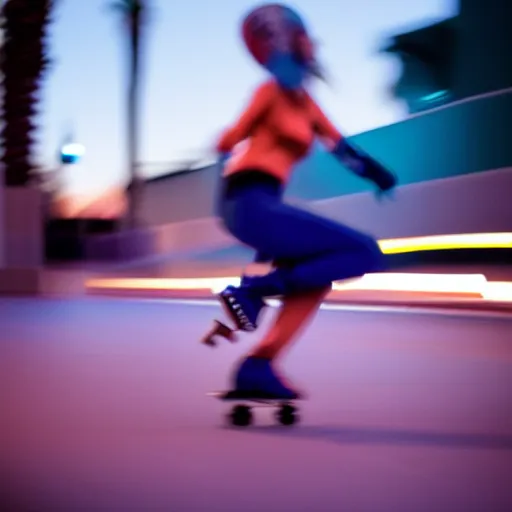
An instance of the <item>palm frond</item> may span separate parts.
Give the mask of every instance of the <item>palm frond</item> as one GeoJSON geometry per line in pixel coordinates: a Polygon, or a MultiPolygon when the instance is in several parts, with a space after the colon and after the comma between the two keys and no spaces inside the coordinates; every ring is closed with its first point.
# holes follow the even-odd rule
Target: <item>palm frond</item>
{"type": "Polygon", "coordinates": [[[35,166],[33,162],[34,150],[40,104],[40,91],[43,79],[50,63],[48,52],[48,27],[52,20],[52,10],[55,4],[54,0],[41,0],[35,3],[28,0],[10,0],[2,6],[3,26],[3,39],[0,54],[0,76],[3,81],[0,116],[3,122],[0,132],[1,142],[3,147],[2,162],[5,167],[5,179],[8,186],[23,186],[29,183],[35,166]]]}

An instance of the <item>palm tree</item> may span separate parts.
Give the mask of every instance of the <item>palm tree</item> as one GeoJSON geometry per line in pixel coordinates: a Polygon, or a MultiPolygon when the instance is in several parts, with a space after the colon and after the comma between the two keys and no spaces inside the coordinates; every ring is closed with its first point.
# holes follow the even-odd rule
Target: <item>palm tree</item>
{"type": "Polygon", "coordinates": [[[54,0],[7,0],[2,7],[0,15],[2,22],[3,41],[0,50],[0,75],[3,81],[1,113],[3,124],[0,133],[4,150],[1,159],[5,169],[5,185],[15,187],[25,186],[30,183],[35,166],[33,160],[34,133],[36,128],[35,118],[39,101],[40,87],[49,63],[47,44],[47,36],[54,0]]]}
{"type": "Polygon", "coordinates": [[[141,179],[138,174],[139,140],[138,134],[139,122],[140,77],[142,49],[142,32],[147,12],[146,0],[118,0],[110,6],[117,12],[120,13],[127,33],[129,68],[127,103],[127,149],[130,183],[128,188],[130,194],[129,223],[133,228],[137,221],[137,208],[141,183],[141,179]]]}

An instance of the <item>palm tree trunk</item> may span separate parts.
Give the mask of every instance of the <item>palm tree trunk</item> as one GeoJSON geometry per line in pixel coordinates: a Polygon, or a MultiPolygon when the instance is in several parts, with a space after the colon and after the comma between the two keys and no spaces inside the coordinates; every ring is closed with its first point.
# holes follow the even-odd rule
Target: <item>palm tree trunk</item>
{"type": "Polygon", "coordinates": [[[138,209],[140,198],[140,179],[138,171],[139,151],[138,122],[140,64],[140,33],[139,20],[135,16],[131,21],[131,41],[129,87],[127,99],[127,139],[128,147],[129,185],[130,204],[129,209],[129,228],[135,228],[138,222],[138,209]]]}

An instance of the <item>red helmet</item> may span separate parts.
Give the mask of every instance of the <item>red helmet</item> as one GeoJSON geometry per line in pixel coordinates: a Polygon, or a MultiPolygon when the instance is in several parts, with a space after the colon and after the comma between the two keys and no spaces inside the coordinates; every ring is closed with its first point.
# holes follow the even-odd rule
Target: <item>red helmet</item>
{"type": "Polygon", "coordinates": [[[299,15],[289,7],[279,4],[267,4],[251,11],[245,18],[242,25],[242,36],[248,50],[253,57],[260,65],[265,66],[273,52],[277,51],[292,54],[300,62],[309,67],[315,61],[314,46],[303,21],[299,15]]]}

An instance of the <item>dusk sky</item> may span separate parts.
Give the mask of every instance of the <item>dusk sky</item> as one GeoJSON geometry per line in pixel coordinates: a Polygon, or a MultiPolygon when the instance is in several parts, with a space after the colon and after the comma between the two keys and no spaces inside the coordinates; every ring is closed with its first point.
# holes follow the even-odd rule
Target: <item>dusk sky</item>
{"type": "MultiPolygon", "coordinates": [[[[211,149],[217,135],[243,108],[253,88],[267,76],[249,57],[239,37],[240,22],[245,13],[259,3],[252,0],[189,0],[182,2],[166,0],[152,0],[152,11],[146,43],[141,133],[143,162],[172,162],[190,154],[211,149]]],[[[82,163],[69,171],[65,182],[71,192],[96,192],[126,180],[125,143],[125,42],[120,21],[109,7],[110,0],[60,0],[52,27],[51,50],[54,64],[48,76],[43,96],[41,151],[45,168],[55,167],[58,147],[67,129],[73,127],[75,138],[86,146],[87,153],[82,163]]],[[[332,82],[330,86],[317,84],[313,93],[330,117],[348,136],[398,121],[406,116],[405,108],[390,97],[388,90],[400,69],[394,58],[377,53],[387,36],[456,14],[457,0],[356,0],[296,0],[288,3],[304,16],[314,37],[320,41],[320,59],[328,69],[332,82]]]]}

